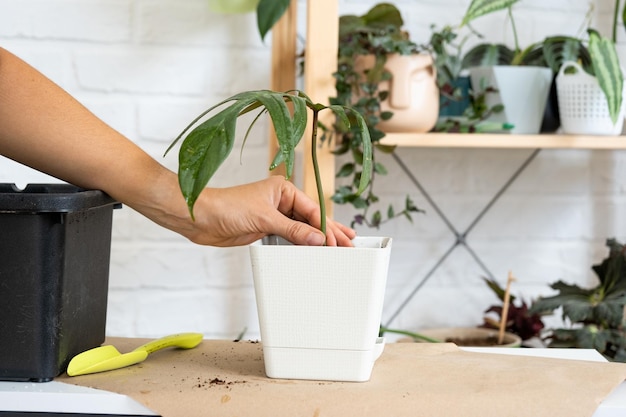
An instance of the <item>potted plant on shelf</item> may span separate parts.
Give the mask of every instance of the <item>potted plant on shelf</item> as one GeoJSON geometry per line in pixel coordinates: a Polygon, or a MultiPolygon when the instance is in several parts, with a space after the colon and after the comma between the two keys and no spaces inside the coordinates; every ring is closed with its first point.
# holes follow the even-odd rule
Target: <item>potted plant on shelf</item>
{"type": "Polygon", "coordinates": [[[492,115],[489,120],[502,123],[509,123],[513,125],[509,132],[519,134],[533,134],[539,132],[552,80],[552,71],[532,61],[535,56],[529,52],[536,50],[537,44],[522,49],[519,45],[512,10],[512,6],[519,0],[472,0],[461,22],[461,26],[468,25],[477,18],[507,8],[515,41],[515,45],[513,50],[502,44],[480,44],[471,49],[463,58],[463,66],[469,69],[472,87],[476,89],[483,84],[493,88],[494,92],[487,94],[487,105],[491,107],[499,104],[503,104],[503,111],[492,115]]]}
{"type": "MultiPolygon", "coordinates": [[[[279,378],[358,381],[368,380],[374,363],[383,348],[384,340],[378,336],[392,239],[383,237],[355,238],[354,247],[317,247],[283,244],[276,238],[268,239],[268,244],[250,246],[251,260],[267,376],[279,378]]],[[[363,117],[348,106],[314,104],[304,93],[296,91],[289,93],[260,90],[240,93],[208,109],[195,119],[173,142],[168,151],[184,136],[179,152],[179,180],[182,192],[192,215],[195,200],[233,148],[238,116],[258,111],[253,123],[264,113],[268,113],[273,123],[279,147],[270,169],[284,163],[288,176],[293,172],[296,148],[305,130],[309,111],[312,112],[312,142],[311,149],[321,211],[321,230],[325,232],[325,208],[316,156],[318,113],[325,110],[333,111],[341,122],[358,128],[363,145],[363,172],[360,179],[359,190],[365,189],[371,177],[372,166],[371,145],[368,129],[363,117]],[[215,110],[215,114],[204,120],[200,120],[215,110]]]]}
{"type": "Polygon", "coordinates": [[[624,98],[625,90],[623,73],[613,41],[601,36],[596,30],[588,29],[590,65],[582,65],[574,60],[569,60],[563,63],[556,78],[556,85],[559,109],[561,116],[561,122],[564,133],[575,134],[617,135],[621,133],[624,120],[624,98]]]}
{"type": "MultiPolygon", "coordinates": [[[[408,35],[402,28],[404,23],[400,11],[391,3],[379,3],[362,16],[349,15],[341,16],[339,22],[338,68],[335,75],[337,95],[331,99],[331,103],[351,106],[364,116],[375,152],[392,153],[396,147],[379,144],[387,132],[396,131],[424,132],[430,130],[437,120],[439,98],[434,67],[431,56],[409,39],[408,35]],[[417,79],[411,77],[417,75],[417,79]]],[[[340,122],[325,130],[324,139],[340,138],[334,151],[335,155],[352,155],[352,160],[341,165],[336,177],[344,180],[337,188],[331,200],[338,204],[350,204],[359,211],[351,225],[360,224],[378,228],[382,223],[402,216],[412,221],[411,213],[420,212],[408,195],[404,207],[399,211],[390,204],[385,213],[379,210],[369,211],[379,200],[374,188],[376,175],[387,175],[386,167],[373,158],[374,171],[372,180],[364,193],[357,193],[357,185],[363,171],[362,159],[363,151],[359,128],[347,128],[340,122]]]]}
{"type": "MultiPolygon", "coordinates": [[[[594,133],[598,131],[578,129],[574,132],[568,118],[573,112],[573,108],[579,109],[582,103],[575,103],[569,108],[565,107],[563,93],[559,93],[558,83],[554,80],[557,75],[563,80],[562,84],[574,82],[566,79],[561,71],[564,64],[570,61],[580,62],[584,71],[577,71],[585,84],[596,83],[597,94],[593,97],[592,106],[604,97],[607,104],[606,115],[613,123],[614,129],[611,133],[621,130],[621,122],[623,122],[622,107],[623,76],[613,41],[601,36],[594,29],[588,29],[589,39],[587,48],[583,40],[569,36],[551,36],[524,49],[519,48],[512,7],[518,0],[473,0],[467,11],[462,24],[468,24],[475,18],[507,8],[515,41],[515,49],[511,50],[503,44],[482,44],[475,47],[466,54],[463,61],[464,67],[469,67],[474,75],[472,83],[476,84],[480,78],[485,78],[490,85],[500,92],[500,97],[492,95],[491,102],[504,102],[504,116],[515,125],[519,112],[514,106],[522,100],[513,101],[505,100],[503,86],[509,84],[504,77],[507,72],[527,71],[531,67],[539,68],[544,67],[550,68],[552,81],[546,115],[557,120],[547,123],[538,123],[539,118],[534,116],[528,129],[514,129],[513,133],[535,133],[542,129],[546,131],[555,131],[562,117],[560,110],[564,108],[566,121],[563,126],[565,133],[594,133]],[[596,78],[590,81],[585,78],[585,72],[596,78]],[[525,68],[512,69],[512,66],[525,68]],[[494,70],[502,74],[495,75],[494,70]]],[[[614,33],[617,22],[618,4],[616,4],[614,20],[614,33]]],[[[572,95],[580,97],[580,89],[572,95]]],[[[536,107],[525,105],[524,109],[536,107]]]]}
{"type": "Polygon", "coordinates": [[[437,31],[435,26],[431,26],[432,33],[429,43],[429,48],[434,59],[434,63],[437,70],[437,82],[440,94],[439,118],[432,132],[474,133],[497,132],[507,131],[513,128],[511,124],[492,121],[494,115],[503,112],[504,106],[500,103],[487,105],[487,95],[497,93],[496,89],[484,83],[472,89],[468,70],[464,66],[462,49],[469,36],[464,37],[461,41],[457,41],[458,35],[455,29],[448,25],[437,31]]]}
{"type": "Polygon", "coordinates": [[[557,295],[540,298],[533,303],[530,310],[531,313],[548,314],[562,308],[562,317],[567,326],[562,328],[551,329],[547,337],[549,347],[562,348],[576,347],[596,350],[612,361],[626,362],[626,325],[624,313],[626,305],[626,247],[614,239],[608,239],[606,243],[610,253],[601,263],[591,266],[599,281],[595,287],[585,288],[559,281],[551,285],[551,288],[558,291],[557,295]]]}
{"type": "Polygon", "coordinates": [[[444,26],[441,30],[437,30],[433,24],[431,27],[432,32],[428,46],[431,51],[437,71],[437,83],[440,91],[439,112],[440,121],[442,117],[454,117],[462,116],[467,108],[470,104],[470,81],[469,76],[463,73],[464,69],[462,66],[462,49],[468,37],[458,41],[458,35],[452,26],[444,26]]]}

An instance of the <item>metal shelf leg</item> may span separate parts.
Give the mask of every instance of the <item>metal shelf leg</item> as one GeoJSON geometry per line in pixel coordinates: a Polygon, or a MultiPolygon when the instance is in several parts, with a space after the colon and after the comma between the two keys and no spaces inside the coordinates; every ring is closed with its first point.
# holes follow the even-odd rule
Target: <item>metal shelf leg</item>
{"type": "Polygon", "coordinates": [[[454,250],[456,247],[463,246],[478,265],[490,279],[494,279],[494,276],[485,264],[471,247],[467,240],[470,233],[478,223],[482,220],[485,215],[508,189],[535,158],[541,150],[536,148],[498,190],[495,194],[464,231],[460,232],[448,218],[428,192],[398,155],[395,151],[392,156],[398,165],[420,192],[455,237],[453,245],[445,252],[442,255],[433,266],[417,284],[389,318],[385,325],[387,328],[408,304],[416,294],[434,274],[454,250]]]}

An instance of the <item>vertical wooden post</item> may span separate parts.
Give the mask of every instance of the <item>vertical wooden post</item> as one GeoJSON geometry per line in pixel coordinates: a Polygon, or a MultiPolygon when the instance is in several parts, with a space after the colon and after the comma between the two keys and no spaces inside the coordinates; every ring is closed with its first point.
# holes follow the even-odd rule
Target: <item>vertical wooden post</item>
{"type": "MultiPolygon", "coordinates": [[[[328,104],[329,98],[335,95],[334,81],[332,74],[336,71],[338,43],[338,0],[307,0],[307,29],[305,51],[304,91],[310,96],[313,101],[328,104]]],[[[288,10],[272,29],[272,52],[271,89],[278,91],[286,91],[296,88],[296,59],[297,19],[296,0],[292,0],[288,10]]],[[[335,183],[335,171],[334,156],[330,151],[330,147],[326,145],[318,150],[318,161],[320,166],[328,216],[332,218],[332,204],[330,197],[334,193],[335,183]]],[[[311,156],[309,151],[311,144],[311,127],[309,124],[302,142],[304,153],[304,165],[302,173],[302,187],[305,193],[317,202],[317,193],[311,156]]],[[[269,141],[270,163],[278,149],[273,129],[270,129],[269,141]]],[[[320,120],[328,125],[332,122],[332,114],[323,112],[320,120]]],[[[275,174],[286,175],[283,167],[272,172],[275,174]]]]}
{"type": "MultiPolygon", "coordinates": [[[[272,29],[272,52],[270,88],[275,91],[286,91],[296,89],[296,59],[297,51],[296,47],[297,31],[297,0],[292,0],[288,9],[285,13],[272,29]]],[[[269,157],[271,163],[278,149],[275,133],[273,128],[270,125],[269,138],[269,157]]],[[[275,175],[285,175],[286,172],[283,165],[270,172],[275,175]]]]}
{"type": "MultiPolygon", "coordinates": [[[[305,53],[304,89],[314,102],[329,104],[329,97],[335,96],[335,84],[332,75],[337,68],[338,34],[338,0],[307,0],[307,29],[305,53]]],[[[318,151],[318,162],[320,167],[328,217],[332,217],[332,203],[330,198],[334,192],[335,184],[335,170],[334,157],[328,144],[324,144],[318,151]]],[[[311,125],[309,125],[303,139],[305,152],[304,157],[303,188],[306,194],[317,201],[317,190],[314,177],[312,160],[309,151],[311,144],[311,125]]],[[[332,122],[332,114],[328,112],[322,112],[319,120],[328,125],[332,122]]]]}

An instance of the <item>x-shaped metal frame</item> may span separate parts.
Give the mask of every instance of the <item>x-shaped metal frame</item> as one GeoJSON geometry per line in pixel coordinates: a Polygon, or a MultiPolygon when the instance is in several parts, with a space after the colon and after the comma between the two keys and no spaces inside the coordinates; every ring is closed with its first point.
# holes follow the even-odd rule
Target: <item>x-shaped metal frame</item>
{"type": "Polygon", "coordinates": [[[459,231],[440,208],[428,192],[409,168],[402,160],[396,152],[392,152],[392,156],[402,170],[417,188],[454,236],[455,240],[452,245],[438,260],[433,266],[416,285],[409,294],[389,318],[385,326],[389,326],[407,305],[415,295],[430,279],[438,269],[455,249],[461,246],[465,248],[471,256],[490,279],[494,279],[494,276],[475,251],[470,246],[467,239],[470,233],[486,214],[535,158],[542,149],[535,149],[522,163],[505,183],[500,187],[496,193],[478,214],[465,230],[459,231]]]}

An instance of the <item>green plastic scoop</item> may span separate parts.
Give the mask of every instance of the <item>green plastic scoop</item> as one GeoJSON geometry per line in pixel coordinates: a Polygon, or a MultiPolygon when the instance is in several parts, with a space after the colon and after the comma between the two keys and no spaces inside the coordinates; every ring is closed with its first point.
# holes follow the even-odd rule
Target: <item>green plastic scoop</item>
{"type": "Polygon", "coordinates": [[[75,356],[70,362],[67,369],[67,375],[74,376],[102,372],[121,368],[142,362],[146,359],[149,354],[161,349],[172,347],[177,347],[187,349],[196,347],[203,340],[203,335],[199,333],[181,333],[167,336],[150,342],[138,347],[130,352],[122,354],[113,345],[107,345],[94,348],[81,353],[75,356]]]}

